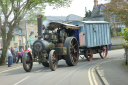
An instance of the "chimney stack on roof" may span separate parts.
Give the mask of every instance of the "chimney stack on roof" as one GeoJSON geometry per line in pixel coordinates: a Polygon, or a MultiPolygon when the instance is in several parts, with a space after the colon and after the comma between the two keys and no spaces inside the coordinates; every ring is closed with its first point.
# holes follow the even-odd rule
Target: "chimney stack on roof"
{"type": "Polygon", "coordinates": [[[94,7],[97,7],[98,3],[98,0],[94,0],[94,7]]]}

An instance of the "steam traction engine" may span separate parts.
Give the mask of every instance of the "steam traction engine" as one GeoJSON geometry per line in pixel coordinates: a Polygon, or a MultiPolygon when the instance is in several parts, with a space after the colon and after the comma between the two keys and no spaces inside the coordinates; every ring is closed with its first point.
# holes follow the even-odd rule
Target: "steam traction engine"
{"type": "Polygon", "coordinates": [[[40,14],[38,17],[37,15],[38,27],[38,39],[34,42],[32,50],[32,54],[29,52],[25,51],[22,60],[23,58],[23,67],[26,72],[27,72],[31,71],[33,64],[33,62],[37,62],[42,63],[43,66],[48,67],[53,71],[55,71],[58,65],[58,61],[61,59],[64,59],[66,62],[68,66],[73,66],[77,64],[79,57],[79,50],[78,43],[76,38],[71,36],[71,32],[68,30],[77,29],[78,29],[78,27],[73,25],[59,23],[53,22],[47,23],[47,26],[43,26],[43,28],[42,27],[42,17],[40,14]],[[42,29],[46,29],[45,30],[45,31],[42,35],[42,29]]]}

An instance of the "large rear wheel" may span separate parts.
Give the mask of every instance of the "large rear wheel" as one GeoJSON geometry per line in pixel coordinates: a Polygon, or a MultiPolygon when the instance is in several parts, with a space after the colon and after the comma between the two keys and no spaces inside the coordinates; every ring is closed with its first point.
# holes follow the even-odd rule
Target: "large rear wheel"
{"type": "Polygon", "coordinates": [[[52,71],[55,71],[58,65],[58,59],[57,54],[55,50],[51,50],[49,54],[49,66],[52,71]]]}
{"type": "Polygon", "coordinates": [[[65,56],[65,60],[68,66],[73,66],[77,64],[78,63],[79,55],[79,50],[78,43],[75,37],[70,37],[66,38],[64,45],[64,47],[67,47],[67,55],[65,56]]]}
{"type": "Polygon", "coordinates": [[[26,72],[30,72],[32,68],[33,65],[31,53],[30,53],[26,51],[25,51],[23,56],[22,59],[23,63],[23,67],[26,72]]]}
{"type": "Polygon", "coordinates": [[[106,57],[108,53],[108,46],[106,45],[104,46],[102,46],[99,53],[101,58],[103,59],[106,58],[106,57]]]}

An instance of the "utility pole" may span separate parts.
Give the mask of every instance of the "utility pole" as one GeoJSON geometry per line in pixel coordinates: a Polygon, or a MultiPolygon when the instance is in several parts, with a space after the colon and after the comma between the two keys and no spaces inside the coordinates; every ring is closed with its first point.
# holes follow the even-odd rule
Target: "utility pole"
{"type": "Polygon", "coordinates": [[[28,35],[27,24],[27,20],[25,20],[25,24],[26,36],[26,48],[28,51],[28,35]]]}

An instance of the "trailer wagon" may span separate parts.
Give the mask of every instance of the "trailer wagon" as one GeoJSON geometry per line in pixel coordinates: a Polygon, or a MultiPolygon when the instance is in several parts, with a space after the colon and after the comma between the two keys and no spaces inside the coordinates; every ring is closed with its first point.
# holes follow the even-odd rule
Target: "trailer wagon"
{"type": "Polygon", "coordinates": [[[111,42],[110,31],[110,27],[108,22],[104,21],[73,21],[75,22],[71,22],[68,24],[72,24],[80,27],[79,28],[78,32],[76,32],[77,36],[76,35],[78,42],[79,40],[79,44],[80,54],[82,54],[86,57],[88,61],[91,61],[93,58],[93,54],[99,53],[102,59],[103,57],[103,59],[107,56],[108,50],[108,44],[112,43],[111,42]]]}

